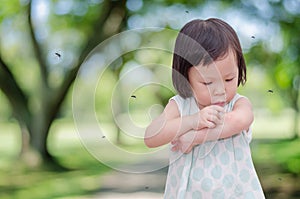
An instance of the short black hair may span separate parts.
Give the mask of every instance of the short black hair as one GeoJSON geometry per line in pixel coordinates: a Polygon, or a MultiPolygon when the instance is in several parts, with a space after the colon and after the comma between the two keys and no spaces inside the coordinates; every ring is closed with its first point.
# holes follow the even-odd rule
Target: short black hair
{"type": "Polygon", "coordinates": [[[238,69],[238,85],[246,83],[246,66],[240,43],[237,35],[233,28],[227,23],[220,19],[214,18],[210,18],[205,20],[196,19],[189,22],[181,29],[177,37],[173,54],[172,71],[172,78],[173,84],[179,95],[184,98],[191,97],[193,93],[189,84],[188,72],[191,67],[199,65],[199,64],[208,65],[217,60],[226,56],[230,49],[233,51],[237,61],[238,69]]]}

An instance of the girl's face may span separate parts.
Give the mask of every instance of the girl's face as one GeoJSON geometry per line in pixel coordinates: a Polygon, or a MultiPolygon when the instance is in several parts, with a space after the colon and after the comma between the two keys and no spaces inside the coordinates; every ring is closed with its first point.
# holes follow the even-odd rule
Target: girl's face
{"type": "Polygon", "coordinates": [[[200,65],[192,67],[188,70],[189,82],[190,84],[197,102],[200,109],[210,105],[214,105],[225,106],[235,95],[237,91],[238,79],[238,68],[236,59],[234,54],[231,49],[225,57],[219,60],[215,61],[207,66],[200,65]]]}

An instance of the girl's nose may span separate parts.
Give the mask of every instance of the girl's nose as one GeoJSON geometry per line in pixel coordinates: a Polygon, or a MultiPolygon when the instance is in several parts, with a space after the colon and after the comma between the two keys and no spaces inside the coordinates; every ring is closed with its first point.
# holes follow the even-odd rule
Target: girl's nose
{"type": "Polygon", "coordinates": [[[219,96],[223,96],[224,95],[225,97],[225,92],[226,94],[225,89],[225,88],[223,83],[219,83],[215,85],[213,94],[219,96]]]}

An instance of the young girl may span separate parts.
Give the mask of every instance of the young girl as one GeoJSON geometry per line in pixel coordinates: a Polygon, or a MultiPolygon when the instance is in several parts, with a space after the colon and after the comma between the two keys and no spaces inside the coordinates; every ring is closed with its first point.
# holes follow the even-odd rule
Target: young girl
{"type": "Polygon", "coordinates": [[[145,134],[145,142],[148,147],[156,147],[170,143],[172,144],[170,158],[170,162],[164,198],[184,199],[189,198],[197,199],[238,198],[256,199],[265,198],[252,161],[249,144],[251,140],[251,131],[250,126],[253,121],[252,106],[248,99],[238,94],[237,89],[240,84],[244,84],[246,80],[246,67],[238,37],[232,27],[220,19],[211,18],[206,20],[194,20],[188,23],[181,29],[176,41],[172,66],[173,70],[172,74],[173,84],[178,94],[170,99],[162,114],[147,127],[145,134]]]}

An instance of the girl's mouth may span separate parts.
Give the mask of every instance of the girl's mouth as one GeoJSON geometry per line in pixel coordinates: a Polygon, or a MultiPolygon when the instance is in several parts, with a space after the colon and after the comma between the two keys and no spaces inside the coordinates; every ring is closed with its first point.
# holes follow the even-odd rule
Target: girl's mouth
{"type": "Polygon", "coordinates": [[[224,102],[215,102],[217,103],[213,103],[213,105],[217,105],[223,107],[224,107],[226,103],[224,102]]]}

